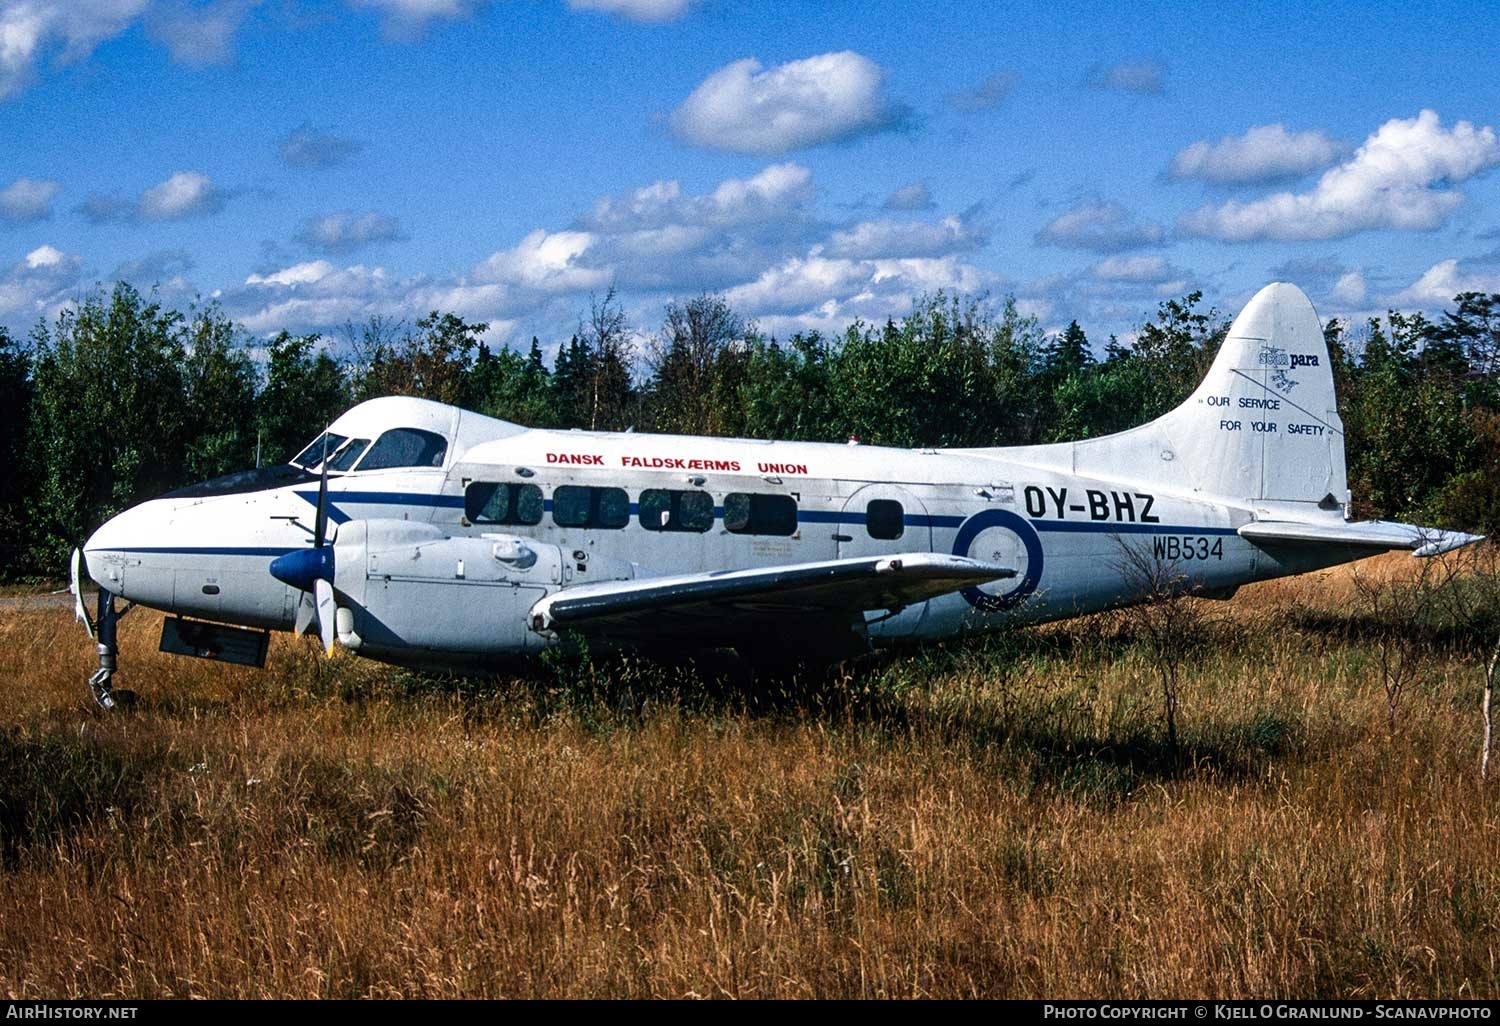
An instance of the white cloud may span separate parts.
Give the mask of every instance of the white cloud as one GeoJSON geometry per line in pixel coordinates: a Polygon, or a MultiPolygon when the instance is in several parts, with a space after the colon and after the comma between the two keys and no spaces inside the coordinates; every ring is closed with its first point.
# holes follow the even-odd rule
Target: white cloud
{"type": "Polygon", "coordinates": [[[253,332],[329,330],[376,315],[409,318],[431,309],[446,309],[496,326],[491,333],[550,336],[587,309],[589,297],[618,284],[639,324],[657,314],[667,299],[708,289],[724,292],[742,313],[780,334],[810,327],[844,327],[853,318],[876,320],[904,314],[917,294],[941,288],[980,292],[997,280],[962,260],[960,252],[982,243],[982,232],[965,215],[930,221],[870,220],[831,233],[808,212],[815,185],[806,167],[775,163],[748,177],[725,179],[696,194],[670,179],[602,199],[570,226],[538,228],[472,267],[442,275],[401,277],[375,265],[342,266],[332,259],[272,263],[220,298],[226,310],[253,332]]]}
{"type": "Polygon", "coordinates": [[[817,230],[807,207],[813,196],[811,172],[795,163],[772,164],[748,179],[727,178],[705,194],[688,194],[676,180],[659,181],[621,195],[603,198],[575,226],[596,238],[584,261],[593,266],[610,268],[623,289],[711,289],[731,286],[807,244],[817,230]]]}
{"type": "Polygon", "coordinates": [[[333,252],[348,252],[373,243],[404,239],[398,220],[390,215],[371,211],[361,214],[342,212],[307,218],[297,236],[298,241],[313,248],[333,252]]]}
{"type": "Polygon", "coordinates": [[[1087,85],[1094,89],[1153,95],[1164,92],[1164,70],[1155,62],[1147,60],[1118,62],[1112,65],[1096,64],[1091,67],[1086,78],[1087,85]]]}
{"type": "Polygon", "coordinates": [[[1500,292],[1500,272],[1482,273],[1465,268],[1458,259],[1447,259],[1432,266],[1410,286],[1391,297],[1390,303],[1399,306],[1417,306],[1431,309],[1447,306],[1457,294],[1464,292],[1500,292]]]}
{"type": "Polygon", "coordinates": [[[1368,288],[1367,283],[1361,271],[1357,270],[1352,270],[1341,275],[1332,288],[1330,294],[1336,301],[1347,306],[1357,307],[1365,303],[1368,294],[1368,288]]]}
{"type": "Polygon", "coordinates": [[[770,165],[749,179],[725,179],[709,195],[687,196],[677,180],[661,180],[618,197],[602,197],[584,223],[588,228],[605,233],[620,233],[674,226],[726,227],[768,221],[779,221],[797,216],[812,196],[811,171],[795,163],[783,163],[770,165]]]}
{"type": "Polygon", "coordinates": [[[59,59],[70,62],[86,59],[99,44],[124,32],[146,7],[147,0],[5,0],[0,6],[0,100],[21,92],[34,76],[37,63],[47,55],[60,50],[59,59]]]}
{"type": "Polygon", "coordinates": [[[937,222],[885,220],[866,221],[832,233],[824,249],[830,256],[863,259],[914,257],[938,257],[979,248],[987,241],[986,233],[956,216],[949,216],[937,222]]]}
{"type": "Polygon", "coordinates": [[[52,216],[52,202],[62,187],[56,181],[19,178],[0,191],[0,219],[13,222],[24,222],[44,220],[52,216]]]}
{"type": "Polygon", "coordinates": [[[1280,124],[1253,126],[1242,135],[1224,137],[1217,142],[1198,141],[1179,151],[1173,158],[1168,175],[1175,179],[1198,179],[1219,184],[1264,182],[1299,176],[1328,166],[1347,149],[1344,145],[1319,131],[1289,132],[1280,124]]]}
{"type": "Polygon", "coordinates": [[[1036,241],[1041,244],[1106,253],[1139,248],[1160,243],[1166,234],[1158,224],[1139,222],[1124,208],[1114,202],[1085,201],[1052,220],[1037,233],[1036,241]]]}
{"type": "Polygon", "coordinates": [[[351,6],[375,11],[383,16],[383,27],[388,36],[403,38],[410,38],[420,34],[430,22],[441,19],[454,20],[469,16],[481,0],[348,0],[351,6]]]}
{"type": "Polygon", "coordinates": [[[44,244],[28,253],[23,262],[25,267],[29,270],[49,269],[59,267],[66,263],[69,258],[61,251],[50,245],[44,244]]]}
{"type": "Polygon", "coordinates": [[[662,22],[674,20],[682,16],[693,4],[695,0],[566,0],[570,9],[599,11],[642,22],[662,22]]]}
{"type": "Polygon", "coordinates": [[[284,163],[294,168],[329,168],[345,165],[364,148],[362,143],[320,130],[309,124],[304,124],[290,132],[278,145],[278,154],[284,163]]]}
{"type": "Polygon", "coordinates": [[[752,57],[730,63],[705,79],[671,115],[671,127],[678,137],[694,145],[743,153],[770,155],[841,140],[895,126],[906,116],[884,94],[885,71],[878,64],[855,52],[843,51],[819,55],[765,69],[752,57]]]}
{"type": "Polygon", "coordinates": [[[1089,273],[1095,278],[1102,281],[1132,283],[1159,284],[1168,282],[1175,276],[1180,276],[1181,272],[1170,265],[1164,257],[1157,255],[1140,255],[1125,257],[1110,257],[1092,266],[1089,273]]]}
{"type": "Polygon", "coordinates": [[[19,320],[27,320],[51,315],[68,302],[70,290],[78,284],[83,261],[50,245],[43,245],[35,248],[0,274],[0,315],[19,320]]]}
{"type": "Polygon", "coordinates": [[[925,259],[862,260],[826,257],[816,247],[805,256],[794,257],[762,272],[752,281],[725,291],[726,298],[734,307],[757,319],[766,330],[781,334],[807,329],[840,330],[856,318],[875,320],[904,314],[917,294],[943,289],[971,292],[981,292],[992,280],[983,272],[952,257],[925,259]]]}
{"type": "Polygon", "coordinates": [[[534,302],[520,307],[512,299],[512,290],[502,283],[478,282],[463,277],[436,280],[425,275],[398,277],[379,267],[360,265],[341,267],[327,260],[315,260],[248,276],[242,287],[219,296],[227,312],[251,332],[338,330],[340,326],[378,316],[396,319],[416,317],[434,308],[453,312],[467,319],[489,322],[488,339],[502,343],[516,327],[516,321],[506,315],[509,310],[538,308],[534,302]]]}
{"type": "Polygon", "coordinates": [[[292,288],[299,286],[309,286],[324,282],[338,270],[330,261],[320,259],[290,266],[267,274],[253,273],[247,277],[245,284],[253,286],[276,285],[292,288]]]}
{"type": "Polygon", "coordinates": [[[214,185],[208,175],[195,171],[176,171],[162,182],[143,191],[137,205],[138,216],[145,220],[176,220],[215,212],[222,208],[225,197],[214,185]]]}
{"type": "Polygon", "coordinates": [[[935,206],[931,193],[924,182],[916,181],[896,189],[886,200],[883,205],[885,209],[907,211],[930,210],[935,206]]]}
{"type": "Polygon", "coordinates": [[[494,253],[476,269],[476,276],[485,281],[512,284],[543,292],[577,292],[601,288],[608,285],[611,277],[607,268],[585,266],[582,259],[597,240],[593,233],[574,231],[548,232],[538,228],[525,236],[516,247],[494,253]]]}
{"type": "Polygon", "coordinates": [[[167,47],[174,60],[187,65],[199,67],[227,63],[233,56],[233,38],[245,16],[261,0],[209,0],[200,4],[185,0],[167,0],[157,4],[147,15],[148,31],[152,37],[167,47]]]}
{"type": "Polygon", "coordinates": [[[1229,241],[1335,239],[1372,229],[1431,230],[1441,226],[1463,202],[1463,193],[1455,186],[1500,163],[1500,146],[1493,129],[1462,121],[1445,130],[1434,110],[1423,110],[1417,118],[1387,120],[1347,161],[1325,172],[1314,189],[1303,193],[1282,192],[1247,203],[1234,201],[1193,211],[1181,220],[1181,227],[1189,233],[1229,241]]]}

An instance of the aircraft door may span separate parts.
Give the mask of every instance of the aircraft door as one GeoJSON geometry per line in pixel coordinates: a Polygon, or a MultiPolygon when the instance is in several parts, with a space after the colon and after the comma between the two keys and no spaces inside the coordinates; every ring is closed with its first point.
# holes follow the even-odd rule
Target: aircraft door
{"type": "MultiPolygon", "coordinates": [[[[926,509],[919,498],[908,490],[896,485],[879,483],[862,486],[846,500],[835,530],[838,558],[932,551],[932,530],[926,509]]],[[[866,612],[871,635],[877,637],[906,637],[916,632],[926,612],[927,602],[908,607],[892,618],[883,611],[866,612]]]]}

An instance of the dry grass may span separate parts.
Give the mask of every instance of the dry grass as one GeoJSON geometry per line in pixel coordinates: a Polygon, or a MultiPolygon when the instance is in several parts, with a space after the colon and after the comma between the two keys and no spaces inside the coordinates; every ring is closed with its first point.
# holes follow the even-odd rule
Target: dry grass
{"type": "Polygon", "coordinates": [[[1342,576],[1245,589],[1215,648],[1184,681],[1180,726],[1186,766],[1166,760],[1149,669],[1117,620],[1104,617],[898,657],[839,680],[768,691],[635,664],[576,667],[501,682],[439,684],[344,658],[325,665],[311,644],[277,639],[266,672],[159,656],[149,613],[125,621],[123,666],[141,701],[128,715],[94,714],[82,685],[93,655],[65,610],[0,612],[0,991],[9,996],[1256,996],[1497,996],[1500,992],[1500,813],[1474,779],[1478,666],[1459,640],[1434,645],[1391,737],[1381,690],[1342,576]]]}

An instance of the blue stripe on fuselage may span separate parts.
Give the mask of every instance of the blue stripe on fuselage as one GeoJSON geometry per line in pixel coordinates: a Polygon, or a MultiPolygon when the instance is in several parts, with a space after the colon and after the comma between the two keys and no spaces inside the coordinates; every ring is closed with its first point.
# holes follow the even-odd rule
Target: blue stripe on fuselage
{"type": "MultiPolygon", "coordinates": [[[[1198,525],[1170,525],[1107,521],[1078,521],[1030,519],[1029,523],[1038,531],[1066,533],[1179,534],[1236,535],[1236,528],[1198,525]]],[[[422,508],[463,509],[465,504],[464,496],[392,492],[330,492],[329,517],[336,523],[343,523],[353,518],[338,508],[337,503],[376,505],[405,505],[422,508]]],[[[867,525],[867,515],[859,511],[798,509],[798,523],[867,525]]],[[[957,529],[967,520],[968,516],[909,514],[904,517],[905,526],[947,529],[957,529]]],[[[317,491],[297,491],[297,495],[315,507],[317,502],[317,491]]],[[[549,497],[543,501],[544,513],[552,512],[553,500],[549,497]]],[[[723,519],[723,506],[714,506],[714,519],[723,519]]],[[[631,516],[638,516],[639,504],[632,501],[629,508],[631,516]]]]}

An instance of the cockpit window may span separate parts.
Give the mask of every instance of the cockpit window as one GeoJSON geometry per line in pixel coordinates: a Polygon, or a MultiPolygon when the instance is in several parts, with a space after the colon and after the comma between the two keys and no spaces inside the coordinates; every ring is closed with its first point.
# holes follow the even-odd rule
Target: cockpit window
{"type": "Polygon", "coordinates": [[[369,439],[354,438],[347,441],[339,451],[329,459],[329,465],[328,469],[332,472],[348,472],[369,446],[369,439]]]}
{"type": "Polygon", "coordinates": [[[289,462],[300,467],[310,469],[319,465],[325,457],[325,453],[332,456],[348,440],[346,436],[340,435],[333,432],[326,432],[316,439],[289,462]]]}
{"type": "Polygon", "coordinates": [[[432,432],[411,428],[396,428],[383,433],[356,468],[361,471],[406,467],[441,467],[446,453],[447,443],[444,437],[432,432]]]}

